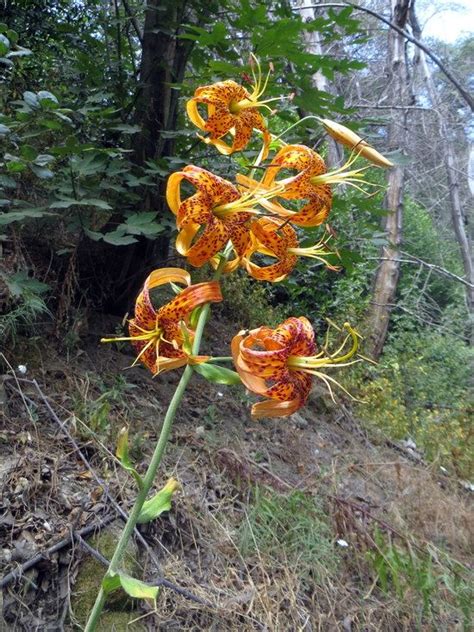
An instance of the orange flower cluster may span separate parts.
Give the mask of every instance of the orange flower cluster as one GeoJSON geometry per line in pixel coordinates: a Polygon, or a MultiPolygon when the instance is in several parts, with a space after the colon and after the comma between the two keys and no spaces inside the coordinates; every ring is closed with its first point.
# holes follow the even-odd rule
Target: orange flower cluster
{"type": "Polygon", "coordinates": [[[331,186],[325,182],[326,167],[323,160],[315,151],[301,145],[289,145],[282,148],[276,155],[261,182],[239,174],[236,185],[201,168],[190,165],[170,176],[167,187],[167,203],[177,219],[178,235],[176,244],[178,252],[187,258],[190,264],[198,267],[209,261],[230,241],[236,256],[227,267],[228,272],[241,265],[254,278],[273,282],[283,280],[295,267],[298,257],[305,256],[318,259],[333,269],[337,269],[326,262],[326,257],[333,254],[327,247],[327,238],[308,248],[300,248],[298,235],[294,227],[312,227],[322,225],[329,215],[332,199],[331,186]],[[181,195],[181,185],[183,180],[192,184],[197,190],[183,201],[181,195]],[[262,267],[251,261],[256,255],[263,255],[277,261],[262,267]],[[277,180],[279,172],[288,168],[295,170],[297,175],[284,179],[277,180]],[[287,200],[304,202],[301,210],[293,210],[284,206],[287,200]]]}
{"type": "MultiPolygon", "coordinates": [[[[351,156],[342,168],[328,172],[323,158],[312,149],[303,145],[287,145],[270,134],[261,110],[272,113],[268,103],[277,99],[261,99],[270,75],[263,80],[259,62],[254,57],[251,65],[254,83],[251,91],[231,80],[198,88],[187,104],[187,111],[191,121],[205,134],[201,139],[225,155],[244,150],[249,143],[255,130],[262,136],[262,146],[250,175],[238,174],[235,184],[198,166],[189,165],[171,175],[168,181],[166,195],[168,205],[175,216],[178,232],[176,247],[192,266],[200,267],[209,261],[216,268],[222,250],[234,257],[226,262],[223,272],[231,272],[241,266],[256,280],[275,282],[281,281],[291,273],[300,257],[316,259],[335,271],[339,268],[329,263],[333,254],[329,249],[330,233],[310,247],[300,247],[300,234],[303,229],[324,225],[331,211],[334,184],[345,183],[359,188],[366,167],[351,168],[356,159],[361,155],[380,167],[392,166],[389,161],[348,128],[327,119],[319,119],[328,134],[351,149],[351,156]],[[265,166],[261,180],[256,180],[253,174],[269,156],[273,140],[277,152],[265,166]],[[187,196],[182,195],[183,184],[195,190],[187,196]]],[[[241,380],[251,391],[266,398],[253,406],[252,417],[278,417],[292,414],[306,403],[314,376],[322,380],[332,395],[331,384],[339,384],[320,369],[353,364],[359,345],[358,334],[346,323],[346,338],[336,353],[329,353],[327,344],[318,351],[310,322],[304,317],[292,317],[274,329],[264,326],[249,332],[242,331],[233,338],[232,357],[241,380]],[[349,351],[344,351],[348,341],[353,341],[349,351]]],[[[209,361],[209,356],[192,356],[194,310],[204,304],[223,300],[217,281],[191,285],[190,275],[182,269],[169,268],[151,272],[136,300],[134,317],[129,323],[129,337],[103,340],[131,340],[141,362],[155,374],[187,364],[199,364],[209,361]],[[157,311],[150,300],[150,290],[167,282],[187,286],[176,297],[157,311]]],[[[210,369],[196,367],[204,375],[210,369]]]]}

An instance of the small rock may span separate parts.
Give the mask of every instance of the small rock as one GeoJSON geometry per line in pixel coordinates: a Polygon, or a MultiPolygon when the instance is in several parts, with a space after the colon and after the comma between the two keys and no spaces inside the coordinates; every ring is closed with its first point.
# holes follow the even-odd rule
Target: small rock
{"type": "Polygon", "coordinates": [[[198,426],[197,428],[196,426],[195,432],[196,436],[200,438],[204,437],[205,433],[205,427],[203,426],[198,426]]]}
{"type": "Polygon", "coordinates": [[[292,420],[295,426],[300,429],[305,429],[308,427],[308,423],[307,419],[306,419],[298,413],[297,413],[292,416],[292,420]]]}

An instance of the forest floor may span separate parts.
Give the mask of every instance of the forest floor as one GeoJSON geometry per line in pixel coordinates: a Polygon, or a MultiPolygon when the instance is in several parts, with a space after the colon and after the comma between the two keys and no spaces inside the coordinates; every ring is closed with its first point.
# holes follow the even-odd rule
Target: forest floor
{"type": "MultiPolygon", "coordinates": [[[[160,488],[171,475],[179,480],[182,490],[174,498],[171,512],[140,529],[141,536],[133,541],[125,565],[129,573],[162,586],[156,605],[132,603],[117,593],[103,619],[101,630],[266,630],[270,631],[363,630],[469,630],[469,558],[473,543],[473,514],[468,490],[436,464],[427,464],[414,447],[370,434],[343,404],[335,405],[316,389],[306,409],[288,419],[253,422],[249,415],[249,398],[242,388],[210,385],[196,374],[181,406],[155,487],[160,488]]],[[[100,346],[96,340],[117,325],[101,318],[81,341],[81,347],[62,352],[57,341],[19,341],[8,360],[10,367],[0,379],[0,475],[2,491],[0,518],[0,569],[3,589],[1,631],[81,630],[104,570],[96,550],[109,559],[122,521],[109,497],[124,508],[131,508],[135,485],[113,457],[117,434],[124,425],[129,426],[132,456],[139,471],[144,470],[158,433],[161,419],[179,376],[174,372],[153,380],[141,366],[124,371],[133,358],[128,347],[100,346]],[[20,364],[28,366],[26,375],[17,370],[20,364]]],[[[226,345],[230,329],[221,322],[217,333],[226,345]]]]}

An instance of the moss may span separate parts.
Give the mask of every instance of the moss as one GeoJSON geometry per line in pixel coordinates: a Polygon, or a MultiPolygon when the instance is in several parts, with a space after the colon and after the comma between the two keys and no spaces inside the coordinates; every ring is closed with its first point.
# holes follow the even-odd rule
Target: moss
{"type": "Polygon", "coordinates": [[[138,617],[136,613],[112,611],[110,612],[105,612],[101,618],[101,620],[97,628],[98,632],[143,632],[147,629],[144,624],[139,621],[131,624],[129,623],[138,617]]]}
{"type": "MultiPolygon", "coordinates": [[[[94,603],[101,584],[105,569],[103,565],[93,557],[89,556],[82,563],[75,582],[71,602],[71,607],[73,614],[73,618],[79,625],[83,626],[94,603]]],[[[136,612],[130,612],[133,606],[133,601],[120,589],[110,594],[107,601],[107,606],[114,610],[103,615],[109,617],[118,616],[116,627],[102,627],[99,629],[110,630],[143,630],[143,627],[127,627],[127,622],[137,617],[136,612]]],[[[121,524],[114,523],[111,527],[89,540],[90,545],[96,549],[108,560],[112,557],[118,539],[121,533],[121,524]]],[[[130,541],[122,565],[123,570],[131,576],[140,577],[141,570],[138,560],[138,548],[130,541]]]]}

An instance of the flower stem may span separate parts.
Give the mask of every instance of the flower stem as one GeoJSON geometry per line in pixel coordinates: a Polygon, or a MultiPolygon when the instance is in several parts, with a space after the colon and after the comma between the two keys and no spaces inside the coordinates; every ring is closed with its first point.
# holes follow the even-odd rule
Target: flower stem
{"type": "MultiPolygon", "coordinates": [[[[185,390],[193,374],[193,366],[187,365],[169,405],[163,423],[159,438],[146,473],[143,479],[143,486],[139,492],[119,540],[106,573],[104,577],[110,576],[117,572],[126,550],[131,535],[135,527],[143,505],[149,492],[153,485],[171,430],[176,413],[184,395],[185,390]]],[[[107,597],[106,593],[101,586],[94,605],[90,613],[84,632],[94,632],[96,628],[107,597]]],[[[198,355],[204,329],[211,307],[210,303],[206,303],[201,311],[195,332],[192,354],[198,355]]],[[[218,280],[222,273],[227,258],[223,255],[214,275],[214,280],[218,280]]]]}

